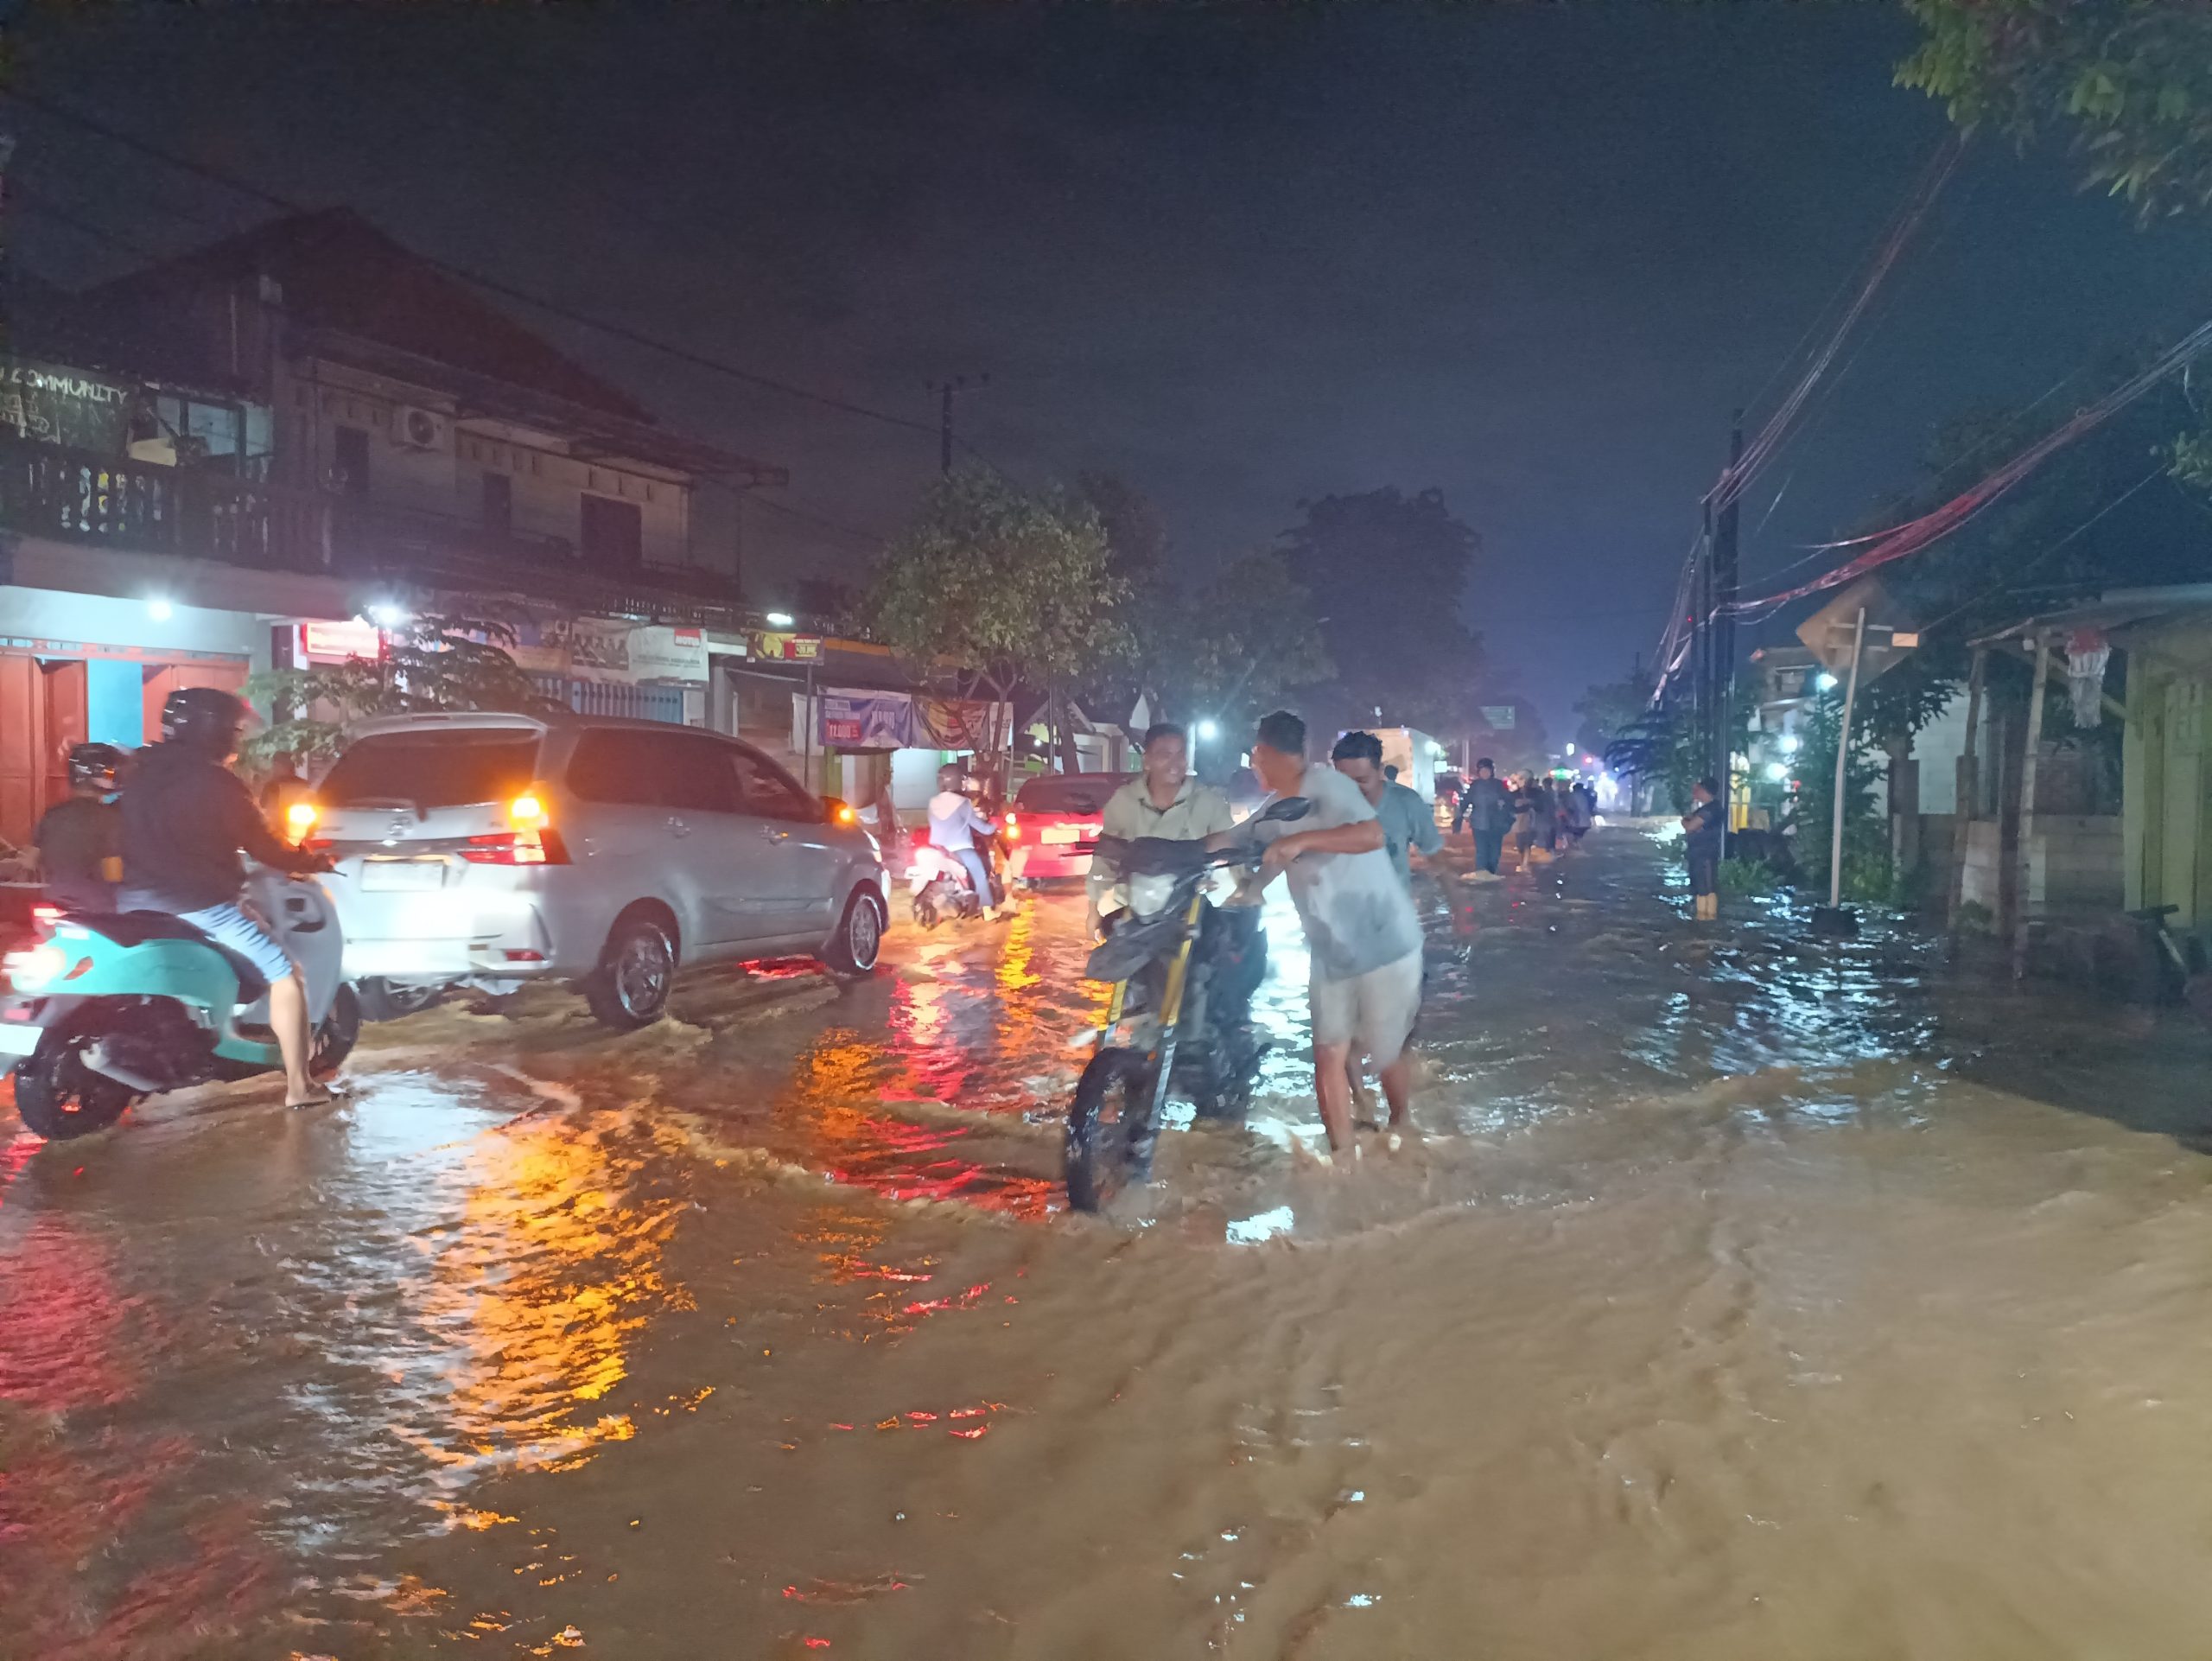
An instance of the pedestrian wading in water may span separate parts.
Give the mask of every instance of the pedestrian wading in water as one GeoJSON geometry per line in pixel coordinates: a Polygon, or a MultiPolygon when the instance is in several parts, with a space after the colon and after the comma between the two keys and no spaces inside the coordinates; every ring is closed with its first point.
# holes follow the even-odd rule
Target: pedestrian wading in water
{"type": "Polygon", "coordinates": [[[1723,850],[1723,828],[1716,780],[1701,779],[1693,786],[1691,811],[1680,820],[1686,836],[1686,856],[1696,920],[1717,920],[1718,870],[1723,850]]]}

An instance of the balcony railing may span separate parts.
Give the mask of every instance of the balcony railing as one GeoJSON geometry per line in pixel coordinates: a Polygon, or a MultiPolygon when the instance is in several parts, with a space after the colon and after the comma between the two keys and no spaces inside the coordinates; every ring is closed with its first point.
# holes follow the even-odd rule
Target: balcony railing
{"type": "Polygon", "coordinates": [[[327,505],[322,499],[207,471],[118,460],[34,441],[0,438],[0,529],[133,552],[170,554],[269,570],[320,571],[331,568],[327,505]]]}

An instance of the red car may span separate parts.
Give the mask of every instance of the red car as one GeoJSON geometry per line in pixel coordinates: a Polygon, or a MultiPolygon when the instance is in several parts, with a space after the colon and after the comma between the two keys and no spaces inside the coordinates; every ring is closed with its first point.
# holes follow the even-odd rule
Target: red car
{"type": "Polygon", "coordinates": [[[1022,785],[1005,820],[1020,876],[1031,881],[1086,877],[1108,799],[1134,775],[1123,773],[1042,774],[1022,785]]]}

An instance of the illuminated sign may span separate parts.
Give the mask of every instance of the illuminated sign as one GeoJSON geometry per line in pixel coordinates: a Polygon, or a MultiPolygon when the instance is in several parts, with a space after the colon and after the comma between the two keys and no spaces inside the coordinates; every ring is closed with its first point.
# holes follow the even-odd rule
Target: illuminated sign
{"type": "Polygon", "coordinates": [[[352,659],[375,660],[382,656],[382,638],[374,625],[357,619],[342,621],[309,620],[300,625],[301,654],[309,659],[342,661],[352,659]]]}

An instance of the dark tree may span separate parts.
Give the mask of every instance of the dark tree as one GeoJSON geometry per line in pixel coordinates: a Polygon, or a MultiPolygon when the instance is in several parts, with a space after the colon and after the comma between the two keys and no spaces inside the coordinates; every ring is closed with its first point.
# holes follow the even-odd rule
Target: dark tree
{"type": "Polygon", "coordinates": [[[1462,608],[1480,541],[1476,532],[1452,515],[1438,489],[1408,497],[1394,487],[1305,502],[1306,521],[1283,534],[1283,548],[1291,576],[1312,595],[1337,678],[1330,690],[1341,719],[1455,732],[1465,725],[1484,673],[1479,640],[1463,621],[1462,608]]]}

